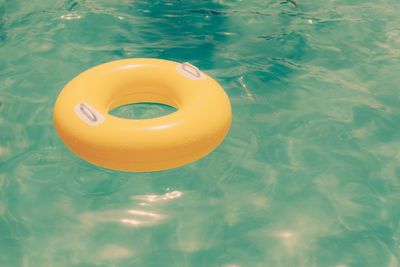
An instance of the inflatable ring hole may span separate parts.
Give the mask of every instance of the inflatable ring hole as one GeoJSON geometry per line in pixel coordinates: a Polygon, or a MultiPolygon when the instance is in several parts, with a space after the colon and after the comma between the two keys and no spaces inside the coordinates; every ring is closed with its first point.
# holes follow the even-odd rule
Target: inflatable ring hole
{"type": "Polygon", "coordinates": [[[168,115],[177,111],[177,108],[171,106],[166,104],[146,102],[142,103],[135,103],[123,105],[117,107],[109,111],[109,114],[116,117],[127,119],[148,119],[160,117],[168,115]]]}

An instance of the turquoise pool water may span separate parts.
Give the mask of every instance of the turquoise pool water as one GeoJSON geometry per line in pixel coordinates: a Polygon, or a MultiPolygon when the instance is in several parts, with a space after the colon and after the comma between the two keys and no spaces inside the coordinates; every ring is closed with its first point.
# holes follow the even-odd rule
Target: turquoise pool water
{"type": "Polygon", "coordinates": [[[63,266],[82,267],[105,266],[267,266],[395,267],[400,265],[400,87],[400,2],[396,0],[328,1],[300,0],[298,5],[282,1],[177,1],[106,1],[0,0],[0,266],[63,266]],[[127,173],[103,169],[83,161],[66,148],[57,135],[52,122],[52,109],[57,96],[67,82],[84,70],[107,61],[134,57],[152,57],[192,63],[217,80],[232,100],[233,122],[228,136],[216,150],[199,161],[177,169],[152,173],[127,173]]]}

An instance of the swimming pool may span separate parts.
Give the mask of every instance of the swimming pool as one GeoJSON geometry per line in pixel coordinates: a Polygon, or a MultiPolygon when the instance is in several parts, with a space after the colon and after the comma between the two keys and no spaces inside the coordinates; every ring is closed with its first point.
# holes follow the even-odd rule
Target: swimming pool
{"type": "Polygon", "coordinates": [[[393,0],[333,1],[300,0],[299,5],[282,1],[105,1],[0,0],[0,266],[320,266],[399,266],[400,140],[399,70],[400,48],[400,2],[393,0]],[[229,135],[219,147],[201,160],[180,168],[152,173],[126,173],[99,168],[83,161],[66,148],[55,132],[52,120],[53,105],[58,94],[68,81],[86,69],[108,61],[135,57],[150,57],[192,63],[218,81],[224,88],[232,102],[233,120],[229,135]]]}

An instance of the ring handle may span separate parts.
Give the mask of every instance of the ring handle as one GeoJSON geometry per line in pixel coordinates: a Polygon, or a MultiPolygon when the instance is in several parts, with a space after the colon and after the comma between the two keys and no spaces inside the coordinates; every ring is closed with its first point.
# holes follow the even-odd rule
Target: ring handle
{"type": "Polygon", "coordinates": [[[179,73],[185,77],[194,80],[202,80],[206,79],[206,77],[198,68],[191,64],[187,62],[184,63],[179,65],[178,64],[176,68],[179,73]]]}
{"type": "Polygon", "coordinates": [[[104,122],[105,118],[101,113],[94,108],[88,104],[84,102],[78,104],[74,106],[74,111],[81,120],[87,124],[91,126],[96,126],[104,122]]]}
{"type": "Polygon", "coordinates": [[[87,107],[85,103],[81,103],[80,105],[79,103],[79,108],[83,115],[85,115],[87,119],[88,119],[92,122],[94,123],[97,122],[97,116],[87,107]]]}

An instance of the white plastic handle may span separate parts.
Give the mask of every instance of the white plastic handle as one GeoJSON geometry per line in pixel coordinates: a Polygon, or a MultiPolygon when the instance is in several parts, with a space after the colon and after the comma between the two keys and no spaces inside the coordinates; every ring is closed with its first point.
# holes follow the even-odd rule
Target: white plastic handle
{"type": "Polygon", "coordinates": [[[104,122],[105,118],[101,113],[88,104],[84,102],[78,104],[74,106],[74,111],[80,119],[86,123],[91,126],[96,126],[104,122]]]}
{"type": "Polygon", "coordinates": [[[185,77],[186,77],[193,80],[202,80],[206,79],[206,77],[198,68],[187,62],[184,63],[179,65],[178,64],[176,68],[179,73],[185,77]]]}

